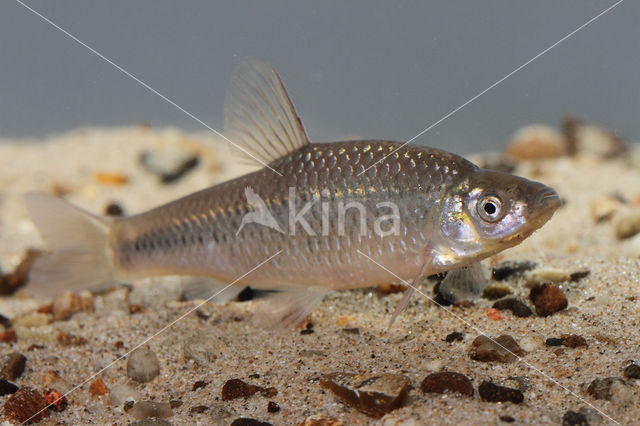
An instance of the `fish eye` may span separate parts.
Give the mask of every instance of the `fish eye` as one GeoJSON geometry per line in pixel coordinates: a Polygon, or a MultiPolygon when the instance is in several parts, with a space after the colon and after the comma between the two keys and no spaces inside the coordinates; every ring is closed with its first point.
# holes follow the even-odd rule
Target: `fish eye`
{"type": "Polygon", "coordinates": [[[502,218],[502,201],[498,196],[494,195],[488,195],[481,198],[481,199],[477,205],[477,210],[478,214],[484,221],[491,222],[496,222],[502,218]]]}

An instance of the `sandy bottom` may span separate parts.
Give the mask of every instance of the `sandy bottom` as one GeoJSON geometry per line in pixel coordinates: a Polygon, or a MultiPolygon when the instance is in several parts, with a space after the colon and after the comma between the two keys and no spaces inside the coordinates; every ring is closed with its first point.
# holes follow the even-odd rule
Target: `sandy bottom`
{"type": "MultiPolygon", "coordinates": [[[[136,385],[139,399],[159,402],[182,401],[166,420],[173,424],[228,424],[241,416],[275,424],[298,424],[311,416],[333,417],[345,424],[499,424],[510,417],[518,424],[559,424],[566,411],[586,408],[592,422],[637,424],[640,417],[640,381],[626,380],[631,396],[623,401],[595,400],[584,387],[597,378],[620,377],[630,360],[640,361],[640,235],[620,241],[613,232],[618,219],[626,214],[639,214],[640,169],[629,164],[628,158],[609,160],[583,154],[574,159],[564,158],[520,165],[516,173],[545,182],[556,189],[567,203],[546,226],[520,245],[486,261],[487,266],[507,260],[526,260],[563,270],[590,269],[590,275],[577,281],[558,283],[569,300],[569,308],[548,317],[519,318],[506,311],[496,320],[486,313],[494,302],[480,297],[473,306],[440,308],[419,294],[389,332],[384,331],[399,294],[384,295],[375,290],[333,291],[312,314],[313,332],[303,334],[298,330],[278,334],[257,328],[252,320],[258,301],[208,304],[163,330],[168,325],[197,306],[198,302],[181,302],[163,285],[157,297],[148,297],[151,306],[131,314],[126,289],[94,297],[94,312],[80,312],[63,321],[53,321],[51,315],[28,315],[48,302],[17,295],[0,299],[0,313],[14,321],[16,343],[0,343],[0,356],[16,351],[27,356],[26,370],[15,382],[38,389],[54,387],[62,393],[81,385],[67,396],[70,405],[44,422],[129,424],[137,419],[111,403],[111,395],[95,396],[88,391],[94,375],[110,364],[99,376],[111,391],[127,381],[126,360],[116,360],[155,334],[145,345],[158,356],[161,374],[149,383],[136,385]],[[400,373],[409,377],[412,385],[406,405],[376,420],[343,403],[318,384],[321,375],[336,371],[359,373],[400,373]],[[472,341],[482,332],[490,336],[511,335],[527,352],[519,361],[507,364],[471,360],[468,353],[472,341]],[[442,370],[455,371],[470,377],[476,390],[473,397],[422,393],[419,385],[427,374],[442,370]],[[483,402],[477,392],[478,385],[486,379],[524,392],[523,404],[483,402]],[[258,395],[222,402],[221,388],[232,377],[263,387],[276,387],[277,396],[258,395]],[[600,197],[615,194],[628,201],[609,219],[597,224],[592,217],[591,204],[600,197]],[[184,358],[184,346],[196,334],[217,353],[216,359],[202,365],[184,358]],[[588,347],[562,348],[544,346],[547,338],[576,333],[586,339],[588,347]],[[65,346],[56,337],[60,331],[86,339],[86,343],[65,346]],[[455,330],[463,333],[463,340],[447,344],[444,337],[455,330]],[[267,411],[269,400],[281,406],[276,414],[267,411]],[[203,388],[191,390],[196,381],[207,382],[203,388]],[[196,406],[209,407],[199,414],[191,410],[196,406]],[[52,381],[52,371],[60,376],[52,381]]],[[[64,193],[70,201],[101,215],[109,202],[118,202],[129,215],[241,174],[250,168],[229,165],[230,149],[210,136],[184,134],[174,130],[156,131],[142,127],[110,130],[84,129],[36,143],[0,141],[0,268],[11,272],[27,248],[40,246],[36,231],[27,217],[21,195],[32,190],[64,193]],[[141,168],[138,158],[144,150],[162,153],[190,152],[200,156],[200,165],[174,184],[162,184],[155,175],[141,168]]],[[[506,281],[512,292],[531,306],[523,279],[506,281]]],[[[421,291],[432,297],[432,285],[425,281],[421,291]]]]}

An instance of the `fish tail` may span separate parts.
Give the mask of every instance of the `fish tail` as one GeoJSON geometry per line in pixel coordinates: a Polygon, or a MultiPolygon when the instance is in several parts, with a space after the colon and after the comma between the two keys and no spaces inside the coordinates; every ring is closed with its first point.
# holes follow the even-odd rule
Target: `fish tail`
{"type": "Polygon", "coordinates": [[[76,291],[107,283],[114,280],[113,256],[109,241],[111,219],[99,217],[80,209],[61,199],[41,193],[28,193],[25,198],[29,216],[37,227],[48,252],[36,260],[29,274],[27,290],[38,296],[53,296],[65,290],[76,291]]]}

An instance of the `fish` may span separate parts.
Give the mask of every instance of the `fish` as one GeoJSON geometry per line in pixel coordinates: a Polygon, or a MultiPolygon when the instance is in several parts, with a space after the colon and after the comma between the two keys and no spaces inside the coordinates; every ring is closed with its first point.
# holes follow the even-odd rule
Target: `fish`
{"type": "MultiPolygon", "coordinates": [[[[417,284],[423,276],[450,271],[450,282],[456,271],[468,271],[484,259],[520,243],[550,219],[561,204],[558,194],[547,185],[507,173],[483,169],[460,156],[443,150],[398,141],[364,140],[311,143],[282,82],[270,63],[248,57],[238,66],[225,97],[224,136],[265,167],[130,217],[100,217],[43,192],[26,194],[26,205],[48,251],[35,262],[30,275],[30,289],[44,295],[151,277],[175,275],[200,279],[200,287],[214,289],[225,283],[265,290],[269,297],[263,323],[271,327],[289,328],[304,319],[329,291],[362,288],[403,280],[417,284]]],[[[411,287],[405,294],[393,318],[406,307],[414,291],[411,287]]]]}

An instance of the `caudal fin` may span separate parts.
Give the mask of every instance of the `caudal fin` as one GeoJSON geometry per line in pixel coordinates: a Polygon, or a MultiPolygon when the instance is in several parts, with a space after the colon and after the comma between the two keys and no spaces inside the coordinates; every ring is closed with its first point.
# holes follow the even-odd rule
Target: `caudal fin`
{"type": "Polygon", "coordinates": [[[59,198],[40,193],[28,193],[25,198],[30,217],[37,227],[49,253],[36,260],[29,274],[29,282],[26,289],[36,296],[52,296],[66,290],[73,291],[90,288],[113,280],[113,268],[108,239],[110,221],[80,209],[59,198]]]}

